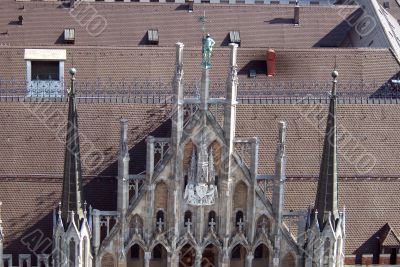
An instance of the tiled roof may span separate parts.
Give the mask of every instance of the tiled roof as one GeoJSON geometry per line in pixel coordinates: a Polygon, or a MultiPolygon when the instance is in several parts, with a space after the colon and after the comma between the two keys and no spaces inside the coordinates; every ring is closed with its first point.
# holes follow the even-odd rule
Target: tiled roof
{"type": "MultiPolygon", "coordinates": [[[[4,204],[4,218],[6,239],[6,253],[22,253],[24,249],[18,239],[32,229],[42,228],[48,236],[52,228],[51,208],[56,206],[60,198],[64,142],[62,134],[65,130],[59,119],[66,118],[66,102],[45,102],[33,103],[13,102],[7,103],[3,102],[0,106],[0,154],[2,158],[0,162],[0,198],[4,204]]],[[[400,150],[396,125],[400,125],[400,107],[396,105],[347,105],[338,105],[340,146],[344,141],[348,144],[341,149],[339,163],[340,186],[339,191],[341,207],[346,206],[347,218],[347,230],[346,253],[370,253],[374,247],[377,233],[384,223],[389,222],[396,232],[400,231],[398,208],[399,204],[398,191],[400,187],[398,158],[400,150]],[[377,161],[368,165],[367,157],[357,158],[361,155],[372,155],[377,161]]],[[[79,119],[83,165],[86,182],[86,191],[88,202],[96,208],[108,210],[115,209],[115,181],[116,170],[115,157],[118,148],[119,128],[119,117],[129,118],[129,139],[131,159],[130,173],[138,173],[144,170],[145,148],[144,138],[150,133],[156,136],[169,136],[170,126],[167,120],[170,107],[164,105],[85,103],[82,99],[78,104],[79,119]],[[92,162],[93,154],[102,155],[92,162]],[[104,199],[104,194],[111,197],[104,199]]],[[[318,175],[325,122],[323,118],[327,111],[326,105],[297,105],[239,105],[237,109],[237,137],[260,137],[260,166],[259,173],[272,173],[277,136],[277,120],[288,120],[287,145],[288,160],[287,167],[287,175],[289,179],[287,186],[286,207],[290,209],[304,209],[315,200],[316,179],[318,175]]]]}
{"type": "Polygon", "coordinates": [[[63,32],[66,27],[75,28],[76,36],[75,46],[135,46],[148,44],[146,34],[148,29],[159,29],[159,46],[172,46],[178,41],[182,41],[188,46],[200,46],[200,41],[202,34],[202,25],[199,19],[206,12],[207,22],[206,30],[210,32],[216,41],[216,46],[227,45],[229,31],[235,30],[240,31],[241,43],[242,47],[288,47],[339,46],[346,36],[350,26],[345,19],[357,10],[357,6],[340,7],[328,6],[301,6],[300,11],[300,27],[293,26],[294,7],[289,5],[232,5],[226,4],[194,5],[194,12],[189,13],[186,4],[162,3],[81,3],[77,2],[75,10],[64,8],[60,3],[32,2],[16,3],[12,1],[0,1],[0,44],[29,46],[36,45],[63,45],[63,32]],[[19,15],[23,15],[23,25],[19,25],[18,20],[19,15]]]}
{"type": "MultiPolygon", "coordinates": [[[[355,254],[359,256],[362,254],[371,254],[378,251],[379,247],[379,239],[381,236],[381,229],[385,222],[389,222],[395,231],[400,231],[400,224],[398,220],[400,214],[398,208],[400,204],[400,200],[397,196],[400,188],[400,179],[378,179],[339,179],[339,201],[340,209],[346,208],[346,234],[345,249],[346,255],[355,254]]],[[[314,202],[317,188],[317,181],[306,179],[293,179],[287,183],[285,197],[285,207],[289,209],[303,209],[314,202]]]]}
{"type": "MultiPolygon", "coordinates": [[[[0,106],[0,153],[2,157],[0,164],[0,176],[53,175],[58,176],[62,174],[64,143],[64,123],[61,119],[66,117],[66,102],[46,102],[36,103],[2,102],[0,106]]],[[[292,177],[313,177],[318,174],[323,137],[325,132],[327,106],[318,104],[314,105],[298,104],[299,105],[280,104],[250,105],[244,104],[237,107],[237,137],[257,137],[261,138],[260,153],[260,173],[273,173],[274,155],[277,133],[277,121],[282,120],[288,121],[287,147],[288,159],[287,174],[292,177]]],[[[400,144],[396,125],[400,125],[400,106],[393,104],[359,104],[338,105],[339,159],[339,173],[341,177],[397,177],[400,168],[397,160],[400,156],[400,144]]],[[[119,118],[124,117],[128,118],[131,131],[131,147],[135,146],[147,135],[152,132],[157,136],[169,136],[169,121],[163,122],[168,118],[171,107],[167,105],[86,103],[82,99],[78,105],[80,132],[82,138],[81,144],[84,175],[97,175],[102,172],[104,167],[111,163],[119,142],[119,118]],[[102,152],[102,164],[98,161],[92,163],[84,156],[102,152]]],[[[143,154],[133,155],[136,172],[144,171],[144,165],[140,158],[143,154]]]]}
{"type": "MultiPolygon", "coordinates": [[[[53,220],[53,208],[58,207],[58,203],[61,199],[62,183],[62,179],[51,177],[53,176],[41,177],[25,177],[11,178],[2,177],[0,180],[0,197],[3,203],[3,210],[2,215],[5,237],[5,254],[13,254],[13,259],[14,265],[18,260],[18,254],[35,254],[50,253],[51,247],[53,220]],[[33,237],[38,237],[35,242],[33,237]]],[[[116,178],[104,178],[98,179],[84,179],[84,185],[85,200],[95,208],[102,210],[116,210],[116,178]],[[104,196],[115,195],[115,197],[104,199],[104,196]]],[[[32,256],[33,264],[36,262],[36,257],[32,256]]]]}
{"type": "MultiPolygon", "coordinates": [[[[380,92],[382,85],[396,75],[399,70],[399,64],[388,49],[352,48],[310,49],[276,49],[276,76],[267,78],[266,71],[266,49],[254,48],[239,48],[238,53],[239,95],[304,95],[309,94],[326,96],[326,92],[330,91],[331,81],[330,74],[336,62],[339,78],[338,90],[339,94],[345,94],[369,96],[380,92]],[[256,78],[248,78],[248,73],[250,69],[256,70],[257,74],[256,78]]],[[[77,71],[78,93],[99,93],[111,91],[128,94],[134,94],[144,90],[132,89],[139,87],[135,82],[151,82],[156,86],[148,88],[147,93],[168,94],[172,91],[170,85],[174,70],[175,48],[124,48],[72,47],[67,49],[67,59],[65,65],[65,77],[69,77],[68,70],[73,64],[77,71]],[[102,81],[104,85],[98,87],[98,81],[102,81]]],[[[0,48],[0,89],[16,87],[20,89],[17,93],[14,89],[13,94],[25,95],[26,89],[25,84],[20,83],[25,79],[26,71],[23,47],[13,48],[0,48]],[[16,86],[12,86],[10,80],[21,82],[16,86]]],[[[224,93],[229,53],[229,48],[217,48],[214,52],[212,61],[213,67],[210,72],[211,82],[211,93],[219,91],[224,93]]],[[[200,78],[200,72],[201,52],[199,48],[184,48],[184,71],[185,91],[193,92],[200,78]]]]}

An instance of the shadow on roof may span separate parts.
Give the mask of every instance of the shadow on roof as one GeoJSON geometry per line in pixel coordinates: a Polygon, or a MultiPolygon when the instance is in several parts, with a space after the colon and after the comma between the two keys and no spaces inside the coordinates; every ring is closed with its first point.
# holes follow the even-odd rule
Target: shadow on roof
{"type": "Polygon", "coordinates": [[[373,256],[373,264],[378,264],[379,260],[379,237],[383,235],[382,234],[385,229],[385,225],[382,227],[376,232],[366,241],[357,249],[352,253],[357,256],[356,257],[356,264],[361,264],[361,259],[363,254],[372,254],[373,256]]]}
{"type": "Polygon", "coordinates": [[[396,74],[392,76],[389,80],[380,86],[374,93],[370,95],[370,98],[399,98],[400,96],[400,72],[397,72],[396,74]]]}
{"type": "Polygon", "coordinates": [[[322,38],[312,47],[340,47],[341,45],[345,40],[349,31],[353,28],[356,24],[357,19],[362,15],[362,11],[360,14],[360,9],[358,9],[352,13],[345,18],[344,18],[342,22],[337,25],[322,38]]]}

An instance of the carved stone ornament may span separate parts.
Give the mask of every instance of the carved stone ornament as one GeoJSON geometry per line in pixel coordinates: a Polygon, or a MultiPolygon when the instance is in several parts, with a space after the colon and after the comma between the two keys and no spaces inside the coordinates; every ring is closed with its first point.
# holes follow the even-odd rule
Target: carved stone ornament
{"type": "Polygon", "coordinates": [[[208,205],[213,205],[217,196],[217,187],[214,185],[209,185],[205,183],[200,183],[196,185],[190,184],[187,185],[185,191],[185,196],[184,196],[188,204],[197,206],[208,205]]]}
{"type": "Polygon", "coordinates": [[[218,195],[217,188],[215,184],[215,170],[212,147],[209,154],[205,140],[205,131],[202,134],[202,139],[197,159],[194,149],[192,154],[189,171],[187,171],[188,175],[188,183],[185,189],[184,197],[187,203],[194,206],[213,205],[218,195]]]}

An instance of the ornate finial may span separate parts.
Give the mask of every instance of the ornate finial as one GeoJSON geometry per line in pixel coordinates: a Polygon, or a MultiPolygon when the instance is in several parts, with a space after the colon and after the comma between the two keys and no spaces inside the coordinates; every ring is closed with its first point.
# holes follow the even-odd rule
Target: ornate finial
{"type": "Polygon", "coordinates": [[[335,68],[332,72],[332,74],[331,74],[334,79],[336,79],[338,76],[338,72],[335,68]]]}
{"type": "Polygon", "coordinates": [[[61,206],[61,202],[59,202],[58,209],[58,215],[61,216],[62,212],[61,206]]]}
{"type": "Polygon", "coordinates": [[[215,224],[214,218],[211,218],[210,222],[209,223],[209,228],[211,232],[214,232],[215,230],[216,222],[215,224]]]}
{"type": "Polygon", "coordinates": [[[215,170],[214,159],[213,153],[213,149],[211,146],[209,154],[209,161],[208,165],[209,167],[209,171],[208,176],[209,174],[209,181],[214,183],[216,174],[215,170]]]}
{"type": "Polygon", "coordinates": [[[190,168],[188,172],[188,177],[189,181],[194,181],[196,176],[196,170],[197,172],[196,165],[196,158],[195,147],[193,147],[191,159],[190,164],[190,168]]]}
{"type": "Polygon", "coordinates": [[[206,15],[205,9],[203,12],[203,16],[199,16],[201,17],[199,19],[202,24],[202,28],[203,38],[205,35],[206,27],[205,27],[207,22],[208,22],[206,15]]]}
{"type": "Polygon", "coordinates": [[[2,203],[0,200],[0,228],[2,224],[1,210],[2,212],[2,203]]]}
{"type": "Polygon", "coordinates": [[[186,223],[185,221],[185,224],[187,228],[187,232],[190,233],[191,233],[191,227],[192,223],[189,217],[186,223]]]}
{"type": "Polygon", "coordinates": [[[69,69],[69,72],[71,76],[75,76],[76,72],[77,72],[76,68],[73,67],[69,69]]]}
{"type": "Polygon", "coordinates": [[[86,219],[87,215],[87,203],[85,199],[84,206],[84,216],[86,219]]]}
{"type": "Polygon", "coordinates": [[[72,77],[71,78],[71,87],[67,89],[67,91],[68,95],[73,96],[75,92],[74,85],[76,70],[75,68],[71,68],[70,67],[69,72],[72,77]]]}

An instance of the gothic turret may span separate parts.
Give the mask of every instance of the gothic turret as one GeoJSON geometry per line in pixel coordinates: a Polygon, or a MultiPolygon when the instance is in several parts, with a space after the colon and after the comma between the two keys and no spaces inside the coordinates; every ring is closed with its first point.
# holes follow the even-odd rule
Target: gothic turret
{"type": "Polygon", "coordinates": [[[68,111],[68,119],[66,140],[65,153],[62,200],[61,216],[65,226],[70,222],[69,218],[72,218],[70,213],[74,213],[75,224],[78,225],[78,223],[83,217],[82,198],[82,178],[80,154],[78,124],[75,93],[75,88],[74,88],[76,69],[71,67],[70,71],[71,77],[71,87],[68,93],[69,108],[68,111]]]}
{"type": "Polygon", "coordinates": [[[338,72],[336,70],[332,72],[333,81],[332,90],[330,96],[329,110],[322,157],[319,177],[317,194],[316,197],[314,210],[318,211],[317,219],[321,228],[323,228],[326,222],[331,221],[334,227],[336,221],[339,217],[338,206],[338,190],[337,159],[337,126],[336,111],[337,101],[336,88],[338,72]]]}

